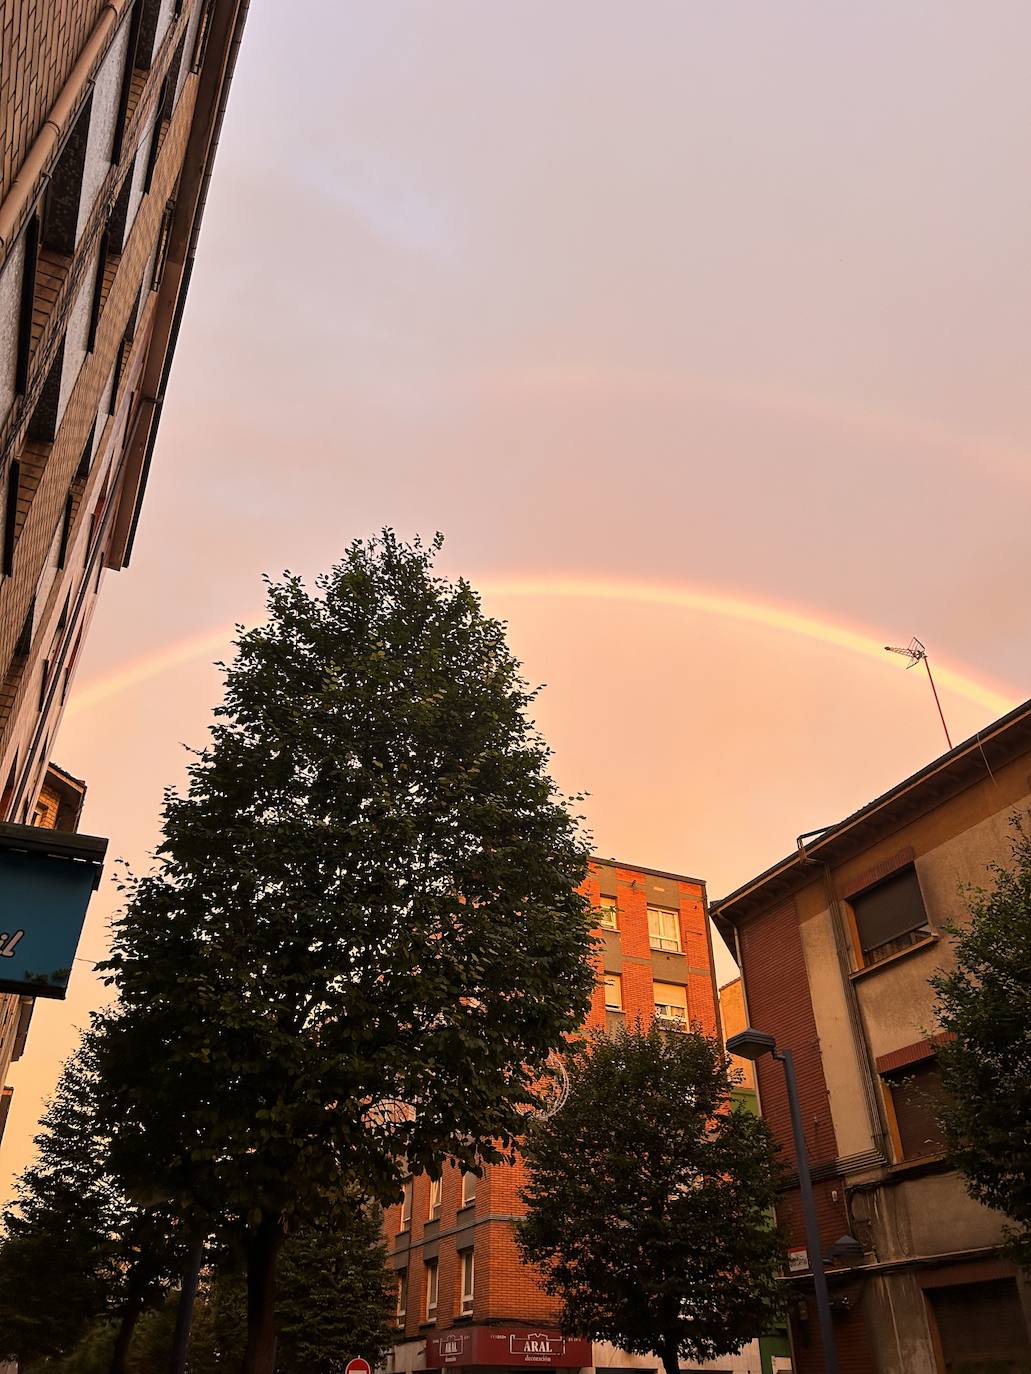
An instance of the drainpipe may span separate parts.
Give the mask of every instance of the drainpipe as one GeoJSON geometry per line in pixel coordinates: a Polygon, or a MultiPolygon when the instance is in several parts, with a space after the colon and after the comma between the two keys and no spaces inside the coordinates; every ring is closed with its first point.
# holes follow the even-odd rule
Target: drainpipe
{"type": "Polygon", "coordinates": [[[73,116],[88,91],[94,71],[108,49],[112,37],[134,0],[110,0],[105,5],[74,66],[29,150],[0,207],[0,260],[6,258],[34,202],[37,185],[71,124],[73,116]]]}

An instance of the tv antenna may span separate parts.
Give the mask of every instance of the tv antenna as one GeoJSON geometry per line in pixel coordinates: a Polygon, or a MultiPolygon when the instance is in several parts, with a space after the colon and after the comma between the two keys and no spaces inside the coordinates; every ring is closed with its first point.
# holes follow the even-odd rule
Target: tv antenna
{"type": "Polygon", "coordinates": [[[925,646],[918,638],[913,637],[907,647],[884,646],[885,651],[894,653],[910,659],[906,669],[911,668],[922,662],[926,669],[928,678],[948,745],[950,751],[953,746],[931,670],[928,656],[925,646]]]}

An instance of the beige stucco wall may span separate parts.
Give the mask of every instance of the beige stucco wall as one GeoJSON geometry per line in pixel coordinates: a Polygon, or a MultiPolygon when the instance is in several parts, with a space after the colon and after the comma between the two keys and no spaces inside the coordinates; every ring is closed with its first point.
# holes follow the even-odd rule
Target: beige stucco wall
{"type": "MultiPolygon", "coordinates": [[[[875,967],[853,980],[870,1061],[935,1034],[934,997],[928,981],[936,969],[951,964],[950,940],[940,930],[945,921],[964,921],[969,911],[964,886],[990,886],[989,863],[1009,861],[1010,819],[1015,810],[1027,811],[1031,802],[1031,759],[1025,757],[909,823],[843,865],[831,875],[836,891],[847,890],[862,874],[906,847],[912,848],[927,912],[938,939],[875,967]]],[[[862,1086],[860,1062],[855,1048],[826,890],[822,877],[816,878],[796,896],[803,947],[839,1154],[843,1157],[871,1149],[879,1122],[872,1122],[862,1086]]]]}

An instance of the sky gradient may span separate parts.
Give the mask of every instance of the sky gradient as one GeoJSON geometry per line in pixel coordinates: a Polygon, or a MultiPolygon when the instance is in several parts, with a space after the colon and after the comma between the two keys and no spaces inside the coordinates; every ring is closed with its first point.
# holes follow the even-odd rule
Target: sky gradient
{"type": "MultiPolygon", "coordinates": [[[[145,864],[164,785],[182,780],[186,744],[202,743],[232,625],[261,615],[261,573],[317,573],[352,540],[389,523],[403,534],[445,532],[444,568],[479,583],[541,694],[538,719],[554,747],[559,785],[583,791],[598,853],[704,878],[716,897],[790,850],[798,833],[832,823],[940,753],[944,741],[925,678],[880,649],[918,634],[929,647],[955,740],[1030,694],[1026,583],[1031,472],[1029,143],[1031,11],[1022,0],[982,7],[935,0],[703,5],[674,0],[382,0],[251,8],[132,567],[109,578],[54,758],[90,784],[83,828],[111,837],[110,854],[145,864]]],[[[24,1165],[39,1104],[101,991],[87,961],[102,956],[115,895],[109,883],[94,901],[67,1003],[38,1005],[0,1159],[2,1178],[24,1165]]]]}

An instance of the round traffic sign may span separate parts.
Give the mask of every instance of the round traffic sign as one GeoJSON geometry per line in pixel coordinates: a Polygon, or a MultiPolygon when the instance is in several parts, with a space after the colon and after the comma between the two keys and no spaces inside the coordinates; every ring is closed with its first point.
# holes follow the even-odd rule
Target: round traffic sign
{"type": "Polygon", "coordinates": [[[345,1368],[344,1374],[372,1374],[370,1363],[363,1358],[359,1357],[349,1361],[345,1368]]]}

